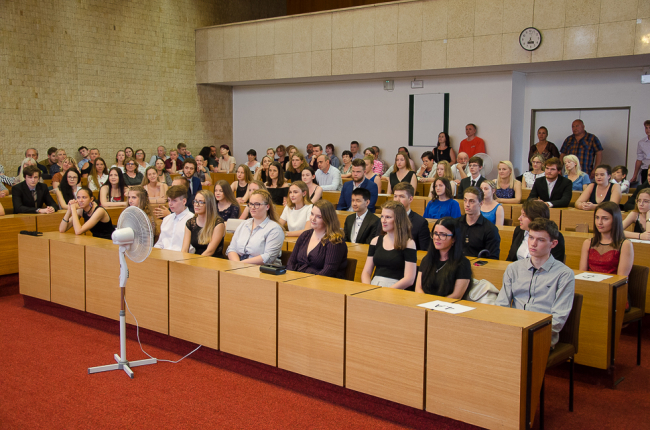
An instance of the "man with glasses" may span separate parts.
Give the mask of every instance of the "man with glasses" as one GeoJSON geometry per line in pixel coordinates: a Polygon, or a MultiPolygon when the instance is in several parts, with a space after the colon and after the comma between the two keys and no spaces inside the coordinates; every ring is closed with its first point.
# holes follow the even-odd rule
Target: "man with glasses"
{"type": "Polygon", "coordinates": [[[486,179],[481,175],[481,171],[483,167],[483,159],[477,156],[469,158],[469,167],[470,175],[460,181],[460,184],[457,191],[458,196],[464,196],[464,190],[470,187],[480,188],[481,183],[486,179]]]}
{"type": "Polygon", "coordinates": [[[318,168],[315,172],[316,178],[323,191],[340,191],[342,186],[341,174],[339,170],[330,165],[330,160],[328,156],[324,154],[322,154],[317,158],[318,168]]]}
{"type": "MultiPolygon", "coordinates": [[[[161,225],[159,239],[154,247],[161,249],[167,249],[181,252],[184,238],[186,222],[193,217],[193,213],[189,211],[186,205],[187,201],[187,188],[181,185],[174,185],[168,189],[166,195],[171,213],[164,218],[161,225]]],[[[193,248],[190,244],[190,252],[193,252],[193,248]]]]}
{"type": "Polygon", "coordinates": [[[463,250],[463,254],[468,257],[483,257],[498,260],[500,252],[500,237],[499,232],[496,226],[482,215],[480,210],[483,197],[483,191],[475,187],[470,187],[465,190],[463,195],[465,214],[459,218],[459,228],[461,233],[458,239],[462,241],[463,250]]]}

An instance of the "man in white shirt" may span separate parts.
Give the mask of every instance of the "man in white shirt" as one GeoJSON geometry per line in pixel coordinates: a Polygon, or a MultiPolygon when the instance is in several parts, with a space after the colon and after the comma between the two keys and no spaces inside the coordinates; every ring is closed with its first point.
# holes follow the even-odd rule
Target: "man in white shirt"
{"type": "Polygon", "coordinates": [[[149,165],[154,166],[157,159],[161,159],[165,161],[169,158],[166,154],[166,148],[163,146],[159,146],[157,149],[157,154],[152,156],[150,160],[149,165]]]}
{"type": "Polygon", "coordinates": [[[460,152],[457,157],[457,163],[452,166],[451,167],[453,178],[457,185],[459,185],[461,180],[465,178],[470,175],[469,167],[468,163],[469,159],[468,155],[464,152],[460,152]]]}
{"type": "Polygon", "coordinates": [[[641,169],[641,183],[647,178],[647,174],[648,168],[650,164],[650,120],[645,120],[644,125],[646,136],[638,142],[637,149],[637,159],[635,166],[634,175],[630,179],[631,183],[637,182],[638,174],[641,169]]]}
{"type": "Polygon", "coordinates": [[[341,173],[338,169],[331,167],[329,157],[322,153],[317,159],[318,165],[318,170],[315,172],[318,183],[324,191],[340,191],[342,187],[341,173]]]}
{"type": "MultiPolygon", "coordinates": [[[[166,193],[171,214],[164,218],[161,226],[159,240],[153,247],[161,249],[165,249],[177,251],[181,251],[185,234],[186,222],[194,216],[186,206],[187,200],[187,188],[182,186],[171,186],[166,193]]],[[[190,252],[194,252],[193,246],[190,246],[190,252]]]]}
{"type": "Polygon", "coordinates": [[[352,160],[357,159],[363,159],[364,155],[359,151],[360,147],[359,143],[356,141],[352,141],[350,145],[350,152],[352,152],[353,156],[352,160]]]}

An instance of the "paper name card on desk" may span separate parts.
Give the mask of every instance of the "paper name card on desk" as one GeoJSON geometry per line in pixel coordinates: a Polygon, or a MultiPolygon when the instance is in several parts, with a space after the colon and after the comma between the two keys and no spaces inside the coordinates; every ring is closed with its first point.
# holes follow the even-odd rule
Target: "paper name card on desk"
{"type": "Polygon", "coordinates": [[[613,276],[599,273],[584,272],[575,276],[576,281],[577,280],[582,280],[596,282],[600,282],[607,279],[612,278],[612,277],[613,276]]]}
{"type": "Polygon", "coordinates": [[[457,304],[440,301],[436,300],[431,302],[420,304],[418,306],[433,310],[440,311],[452,314],[458,314],[466,312],[475,309],[475,308],[457,304]]]}

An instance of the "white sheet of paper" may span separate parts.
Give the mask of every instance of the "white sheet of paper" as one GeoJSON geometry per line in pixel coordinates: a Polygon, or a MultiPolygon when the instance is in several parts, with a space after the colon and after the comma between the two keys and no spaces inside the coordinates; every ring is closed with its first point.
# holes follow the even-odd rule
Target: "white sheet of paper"
{"type": "Polygon", "coordinates": [[[649,244],[650,242],[650,241],[645,240],[633,239],[629,239],[631,242],[636,243],[640,243],[649,244]]]}
{"type": "Polygon", "coordinates": [[[599,282],[612,277],[611,275],[601,274],[602,273],[583,272],[583,273],[576,275],[575,278],[577,280],[584,280],[588,281],[599,282]]]}
{"type": "Polygon", "coordinates": [[[458,314],[466,312],[475,309],[475,308],[457,304],[444,302],[439,300],[434,301],[420,304],[418,306],[433,310],[440,311],[452,314],[458,314]]]}

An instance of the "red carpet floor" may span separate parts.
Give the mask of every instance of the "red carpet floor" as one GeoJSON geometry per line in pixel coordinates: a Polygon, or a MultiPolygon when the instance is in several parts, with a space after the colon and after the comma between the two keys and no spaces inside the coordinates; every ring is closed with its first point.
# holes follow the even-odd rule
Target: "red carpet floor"
{"type": "MultiPolygon", "coordinates": [[[[112,363],[112,355],[119,351],[118,323],[26,298],[26,308],[20,295],[0,297],[0,429],[155,428],[251,428],[262,429],[311,428],[362,428],[385,429],[410,428],[443,429],[472,429],[476,427],[399,405],[277,369],[204,348],[178,364],[163,363],[135,368],[135,379],[131,380],[122,371],[88,375],[87,367],[112,363]]],[[[607,376],[584,368],[578,369],[575,393],[575,412],[568,413],[568,373],[566,368],[555,370],[547,376],[546,429],[650,429],[650,333],[646,332],[644,339],[645,356],[640,367],[635,366],[636,341],[635,330],[626,329],[622,335],[618,374],[627,378],[615,389],[607,388],[607,376]]],[[[176,360],[194,348],[192,344],[149,332],[141,332],[145,349],[155,357],[176,360]]],[[[127,355],[130,360],[146,358],[139,349],[133,328],[128,330],[127,355]]]]}

